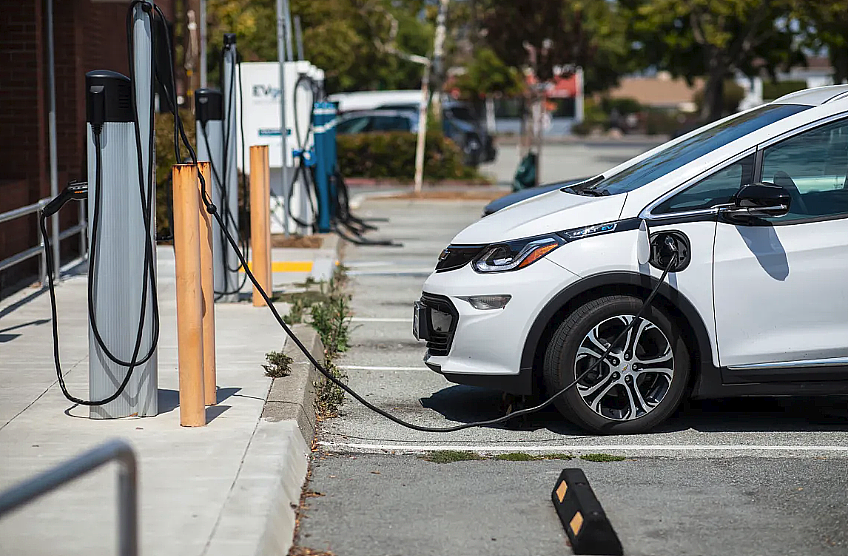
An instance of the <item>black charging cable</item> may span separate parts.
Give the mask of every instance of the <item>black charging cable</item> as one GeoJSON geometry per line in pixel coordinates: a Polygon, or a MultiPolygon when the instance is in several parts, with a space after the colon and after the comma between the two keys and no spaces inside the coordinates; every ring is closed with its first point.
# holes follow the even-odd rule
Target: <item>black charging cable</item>
{"type": "MultiPolygon", "coordinates": [[[[296,110],[298,105],[297,100],[301,90],[301,83],[306,83],[312,94],[312,102],[310,107],[309,124],[305,136],[301,136],[300,121],[295,113],[294,129],[298,147],[300,163],[297,168],[288,193],[288,215],[297,225],[316,231],[318,212],[313,197],[318,197],[318,187],[314,167],[309,166],[305,151],[311,137],[314,137],[314,120],[315,100],[324,98],[324,92],[314,80],[302,72],[295,83],[293,94],[293,103],[296,110]],[[308,196],[313,215],[312,222],[306,222],[292,213],[292,201],[294,185],[302,174],[304,181],[304,194],[308,196]]],[[[363,237],[367,231],[377,231],[377,227],[366,223],[352,214],[350,209],[348,189],[337,167],[328,168],[328,178],[336,187],[336,196],[332,199],[334,216],[331,225],[331,230],[345,240],[356,245],[371,246],[402,246],[398,243],[390,240],[371,240],[363,237]]]]}
{"type": "MultiPolygon", "coordinates": [[[[226,222],[208,196],[205,180],[199,172],[198,176],[201,186],[201,199],[208,213],[213,215],[238,258],[248,278],[263,298],[278,324],[317,370],[329,380],[367,408],[399,425],[421,432],[446,433],[477,427],[501,424],[516,417],[527,415],[541,410],[550,405],[561,395],[576,385],[587,375],[594,370],[606,359],[617,344],[640,322],[643,315],[651,305],[670,270],[677,260],[676,244],[670,246],[665,242],[674,254],[659,280],[632,321],[628,324],[610,344],[598,360],[566,386],[543,402],[535,406],[509,413],[499,418],[463,424],[450,427],[427,427],[405,421],[374,405],[328,371],[311,353],[285,322],[277,310],[273,302],[252,273],[236,240],[226,227],[226,222]]],[[[175,150],[179,154],[179,142],[182,141],[188,151],[193,164],[197,167],[197,156],[186,136],[176,105],[175,98],[171,98],[175,121],[175,150]]],[[[88,405],[108,402],[87,402],[73,398],[67,393],[58,364],[58,336],[54,333],[54,350],[59,378],[63,391],[68,398],[77,403],[88,405]]],[[[107,401],[115,399],[123,390],[128,382],[131,372],[131,368],[118,392],[107,401]]],[[[54,332],[56,328],[56,318],[55,299],[51,297],[53,314],[54,332]]],[[[170,63],[170,35],[165,25],[165,36],[167,43],[170,63]]],[[[153,8],[165,22],[165,18],[160,8],[154,4],[153,8]]],[[[137,3],[150,4],[145,0],[135,0],[129,10],[137,3]]],[[[42,233],[46,235],[45,219],[42,217],[42,233]]],[[[52,261],[48,254],[48,268],[52,268],[52,261]]],[[[140,152],[140,139],[137,132],[137,146],[140,152]]],[[[50,280],[52,292],[52,273],[50,280]]],[[[168,66],[172,68],[172,61],[168,66]]]]}
{"type": "MultiPolygon", "coordinates": [[[[311,363],[325,378],[343,390],[367,408],[401,426],[421,432],[448,433],[476,427],[497,425],[517,417],[537,412],[547,407],[591,372],[595,370],[609,355],[614,348],[639,322],[652,303],[677,259],[676,244],[670,247],[675,253],[655,286],[634,318],[610,344],[600,358],[566,386],[543,402],[535,406],[512,412],[495,419],[474,422],[448,427],[427,427],[408,422],[374,405],[332,374],[315,358],[282,318],[268,294],[261,286],[250,269],[244,256],[238,246],[237,241],[225,226],[221,215],[209,197],[204,177],[198,172],[198,177],[201,188],[201,199],[206,209],[218,222],[232,248],[235,252],[248,278],[264,300],[279,325],[311,363]]],[[[175,144],[181,140],[187,149],[193,164],[197,166],[197,157],[184,132],[178,113],[175,109],[176,127],[179,131],[179,139],[176,133],[174,138],[175,144]]],[[[170,62],[170,36],[166,27],[165,38],[167,43],[170,62]]],[[[165,20],[160,8],[154,4],[157,13],[165,20]]]]}

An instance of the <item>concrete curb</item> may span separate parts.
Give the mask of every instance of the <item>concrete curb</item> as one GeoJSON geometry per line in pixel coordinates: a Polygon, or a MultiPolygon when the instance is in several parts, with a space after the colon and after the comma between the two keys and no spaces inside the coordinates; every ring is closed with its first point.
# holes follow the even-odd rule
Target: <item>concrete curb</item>
{"type": "MultiPolygon", "coordinates": [[[[272,423],[284,420],[292,420],[297,422],[299,430],[306,444],[311,445],[315,433],[316,423],[314,407],[315,391],[314,382],[319,379],[320,375],[291,339],[287,339],[283,352],[293,359],[290,376],[273,379],[262,414],[262,419],[272,423]]],[[[324,348],[318,333],[311,326],[304,324],[292,325],[292,330],[316,359],[323,362],[324,348]]]]}
{"type": "MultiPolygon", "coordinates": [[[[242,464],[204,556],[229,556],[233,554],[252,554],[258,556],[286,555],[292,546],[302,487],[307,475],[312,444],[316,430],[315,403],[315,383],[321,375],[293,342],[286,336],[283,350],[293,359],[290,376],[274,379],[269,388],[261,416],[243,458],[242,464]]],[[[325,260],[322,279],[329,278],[344,245],[335,234],[327,234],[315,260],[325,260]]],[[[298,324],[290,327],[317,361],[324,361],[324,347],[317,332],[310,325],[298,324]]]]}
{"type": "Polygon", "coordinates": [[[336,265],[340,257],[341,239],[338,235],[331,233],[319,235],[324,239],[321,248],[315,251],[316,255],[313,262],[313,268],[310,275],[315,281],[328,281],[333,275],[336,265]]]}
{"type": "MultiPolygon", "coordinates": [[[[315,392],[314,382],[319,378],[318,372],[292,341],[287,340],[283,351],[293,359],[291,375],[273,380],[268,392],[262,414],[243,458],[242,463],[205,554],[209,556],[229,556],[233,554],[253,554],[257,556],[276,556],[287,554],[292,544],[302,486],[306,478],[316,423],[314,406],[315,392]]],[[[308,325],[295,325],[291,328],[317,360],[323,361],[324,348],[316,331],[308,325]]]]}

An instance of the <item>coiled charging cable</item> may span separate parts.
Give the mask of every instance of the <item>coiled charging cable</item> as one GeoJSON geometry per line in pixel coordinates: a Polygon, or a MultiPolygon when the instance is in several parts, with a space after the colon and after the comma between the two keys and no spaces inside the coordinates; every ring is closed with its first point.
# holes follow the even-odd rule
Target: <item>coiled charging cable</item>
{"type": "MultiPolygon", "coordinates": [[[[88,302],[88,314],[94,341],[108,359],[118,365],[127,368],[126,374],[114,393],[101,400],[85,400],[71,395],[67,388],[61,368],[54,278],[55,264],[45,222],[52,212],[43,211],[39,220],[41,230],[45,245],[49,293],[51,304],[54,362],[60,387],[64,396],[71,402],[86,406],[101,406],[117,399],[124,391],[137,367],[147,362],[155,353],[159,337],[159,320],[158,299],[153,258],[152,223],[154,139],[150,132],[148,166],[144,168],[141,153],[141,139],[134,86],[131,92],[131,105],[137,154],[139,194],[145,233],[145,239],[141,303],[136,338],[131,358],[128,362],[113,354],[99,333],[93,297],[94,286],[93,278],[96,274],[98,235],[102,192],[101,124],[92,124],[92,132],[95,150],[95,192],[89,261],[88,302]],[[144,356],[139,357],[144,334],[144,325],[147,307],[148,287],[151,294],[153,322],[153,330],[150,348],[144,356]],[[145,194],[144,179],[145,169],[147,173],[147,191],[145,194]]],[[[128,9],[126,23],[130,80],[134,83],[133,27],[132,20],[134,7],[139,4],[148,13],[153,6],[145,0],[135,0],[128,9]]],[[[153,108],[151,103],[149,129],[153,130],[153,108]]],[[[151,74],[150,99],[154,91],[154,81],[151,74]]],[[[60,203],[53,212],[61,208],[60,203]]]]}

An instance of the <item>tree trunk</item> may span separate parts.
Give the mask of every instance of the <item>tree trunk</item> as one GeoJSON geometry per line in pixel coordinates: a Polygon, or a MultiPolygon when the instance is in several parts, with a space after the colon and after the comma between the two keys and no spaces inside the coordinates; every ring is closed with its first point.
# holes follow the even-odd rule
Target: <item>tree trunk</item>
{"type": "Polygon", "coordinates": [[[701,111],[701,117],[706,122],[711,122],[719,119],[723,116],[724,106],[723,98],[724,88],[724,81],[727,71],[724,65],[711,61],[709,74],[704,89],[704,96],[701,111]]]}

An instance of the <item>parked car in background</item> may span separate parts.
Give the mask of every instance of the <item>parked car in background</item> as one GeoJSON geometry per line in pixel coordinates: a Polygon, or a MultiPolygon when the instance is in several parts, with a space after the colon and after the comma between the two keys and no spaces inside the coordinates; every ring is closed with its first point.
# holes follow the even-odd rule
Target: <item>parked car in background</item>
{"type": "Polygon", "coordinates": [[[340,134],[351,134],[371,132],[404,131],[409,132],[418,132],[418,116],[408,111],[388,110],[369,110],[352,112],[341,115],[336,125],[336,131],[340,134]]]}
{"type": "MultiPolygon", "coordinates": [[[[463,150],[466,164],[475,167],[481,163],[495,160],[497,153],[494,140],[475,115],[472,107],[467,103],[450,99],[442,99],[443,117],[443,133],[463,150]]],[[[411,115],[415,123],[410,131],[417,131],[418,112],[420,105],[421,91],[364,91],[330,95],[329,99],[337,103],[342,117],[358,118],[366,113],[368,118],[376,118],[375,111],[389,112],[396,118],[400,112],[411,115]]],[[[355,125],[349,123],[349,129],[356,129],[355,125]]],[[[362,130],[344,132],[349,133],[364,132],[362,130]]],[[[397,129],[394,131],[403,131],[406,129],[397,129]]],[[[384,131],[393,131],[388,129],[380,129],[384,131]]]]}

